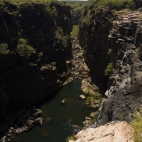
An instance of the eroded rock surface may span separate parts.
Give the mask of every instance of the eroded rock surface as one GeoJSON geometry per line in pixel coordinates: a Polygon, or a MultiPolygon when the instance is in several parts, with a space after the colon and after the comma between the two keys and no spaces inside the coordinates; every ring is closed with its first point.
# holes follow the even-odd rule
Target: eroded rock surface
{"type": "Polygon", "coordinates": [[[91,128],[91,127],[81,131],[77,134],[77,136],[76,134],[74,139],[77,139],[75,140],[71,140],[68,142],[134,142],[132,135],[133,131],[133,130],[128,123],[124,122],[118,122],[116,123],[109,123],[103,126],[101,126],[97,128],[91,128]]]}
{"type": "Polygon", "coordinates": [[[109,37],[109,45],[112,50],[113,55],[111,56],[116,56],[116,61],[114,61],[115,72],[110,76],[109,80],[108,89],[105,93],[106,97],[103,101],[101,106],[99,116],[97,120],[97,124],[100,125],[104,124],[110,121],[114,121],[118,120],[122,121],[124,120],[128,122],[129,122],[134,118],[133,115],[141,106],[142,100],[142,87],[141,83],[142,73],[141,49],[142,25],[142,19],[140,18],[142,14],[142,10],[140,8],[139,10],[132,13],[128,13],[128,14],[123,16],[121,21],[114,21],[114,26],[112,34],[109,37]]]}

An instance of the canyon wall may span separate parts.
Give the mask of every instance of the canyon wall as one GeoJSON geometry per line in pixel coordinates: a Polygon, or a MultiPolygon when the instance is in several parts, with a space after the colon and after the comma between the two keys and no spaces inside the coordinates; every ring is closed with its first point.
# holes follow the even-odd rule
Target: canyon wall
{"type": "MultiPolygon", "coordinates": [[[[105,29],[111,29],[106,35],[104,31],[98,33],[98,29],[102,29],[100,22],[98,26],[97,25],[96,33],[89,36],[89,27],[90,23],[97,23],[91,18],[88,25],[86,21],[86,30],[81,29],[82,34],[86,32],[88,36],[80,35],[79,36],[81,44],[84,48],[87,53],[83,55],[86,57],[86,62],[89,66],[95,75],[93,77],[97,79],[96,75],[98,75],[98,79],[102,80],[100,76],[104,74],[104,70],[101,63],[109,62],[112,63],[113,71],[109,78],[106,91],[102,103],[101,103],[96,123],[84,128],[73,137],[74,140],[70,140],[70,142],[75,142],[84,141],[84,142],[91,141],[89,142],[97,141],[95,142],[104,141],[108,142],[127,141],[134,142],[134,131],[132,127],[128,123],[135,119],[135,113],[140,111],[142,106],[142,44],[142,7],[136,10],[124,9],[123,8],[119,10],[114,9],[110,11],[113,16],[108,19],[111,19],[110,26],[105,29]],[[97,57],[95,51],[97,47],[100,54],[104,52],[103,56],[99,56],[99,61],[97,57]],[[105,41],[106,45],[106,49],[104,50],[101,49],[105,41]],[[102,35],[105,34],[107,39],[103,41],[102,35]],[[87,42],[90,38],[92,42],[90,46],[86,46],[91,42],[87,42]],[[93,60],[94,58],[94,63],[89,57],[91,53],[93,60]],[[97,68],[95,62],[98,62],[98,66],[97,68]],[[101,71],[102,70],[99,75],[99,69],[101,71]],[[102,41],[100,44],[97,42],[102,41]],[[90,65],[92,62],[93,66],[90,65]],[[97,73],[96,67],[98,71],[97,73]],[[97,43],[99,44],[96,46],[97,43]]],[[[136,1],[136,7],[140,7],[140,1],[136,1]]],[[[102,22],[104,26],[108,23],[107,21],[103,23],[103,19],[102,22]]],[[[96,25],[93,25],[92,28],[96,28],[96,25]]],[[[106,14],[103,18],[108,18],[106,14]]],[[[88,14],[89,19],[90,14],[88,14]]],[[[100,19],[102,18],[100,14],[100,19]]],[[[91,35],[91,29],[90,32],[91,35]]]]}
{"type": "Polygon", "coordinates": [[[141,42],[142,34],[142,21],[141,17],[142,15],[142,11],[140,8],[139,10],[131,12],[130,12],[126,15],[121,15],[121,19],[119,19],[119,16],[117,21],[113,21],[113,27],[112,32],[109,36],[109,46],[116,54],[115,70],[113,74],[111,75],[109,79],[108,88],[105,94],[107,96],[106,97],[103,101],[101,106],[99,116],[97,120],[97,124],[100,125],[104,124],[110,121],[125,121],[129,122],[133,120],[135,112],[137,112],[141,107],[142,97],[142,93],[141,79],[142,73],[141,64],[142,66],[141,50],[142,44],[141,46],[142,40],[141,42]]]}
{"type": "Polygon", "coordinates": [[[6,1],[4,2],[0,2],[0,62],[0,119],[5,115],[7,111],[12,109],[14,110],[21,109],[28,106],[33,104],[58,90],[62,85],[62,81],[66,80],[66,74],[64,73],[68,71],[66,64],[66,60],[72,59],[72,49],[70,33],[72,29],[71,20],[70,7],[62,3],[54,2],[48,3],[38,2],[30,2],[26,3],[22,2],[16,3],[6,1]]]}
{"type": "Polygon", "coordinates": [[[99,86],[100,90],[102,89],[103,93],[105,92],[104,98],[101,105],[96,123],[98,127],[98,125],[102,125],[112,121],[125,121],[129,122],[133,120],[135,111],[138,111],[141,106],[142,99],[141,94],[141,57],[141,25],[142,21],[141,18],[142,16],[141,9],[133,11],[136,7],[140,7],[140,3],[137,1],[129,1],[129,3],[125,2],[118,6],[113,3],[108,3],[99,7],[99,3],[94,3],[90,6],[86,7],[82,13],[82,17],[79,24],[79,35],[78,35],[81,46],[84,48],[84,52],[85,61],[89,67],[92,80],[95,84],[99,86]],[[106,75],[106,69],[111,70],[113,74],[106,75]],[[108,68],[108,63],[112,63],[112,68],[108,68]],[[98,5],[98,8],[94,7],[98,5]]]}
{"type": "Polygon", "coordinates": [[[103,94],[107,88],[108,76],[105,76],[105,70],[109,62],[111,62],[109,47],[108,42],[108,36],[110,32],[112,27],[113,19],[117,18],[117,13],[113,11],[119,11],[119,10],[127,7],[128,8],[133,9],[135,8],[135,4],[131,1],[131,3],[127,2],[119,6],[109,3],[106,5],[99,5],[99,3],[95,2],[85,7],[82,11],[82,16],[79,22],[79,32],[78,36],[80,44],[83,47],[84,51],[84,55],[85,61],[88,66],[90,70],[90,73],[92,77],[92,82],[99,86],[99,87],[103,94]]]}

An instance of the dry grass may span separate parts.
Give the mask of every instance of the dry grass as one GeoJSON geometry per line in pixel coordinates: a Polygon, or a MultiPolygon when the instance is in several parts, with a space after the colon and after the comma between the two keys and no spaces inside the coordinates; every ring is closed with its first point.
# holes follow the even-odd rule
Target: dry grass
{"type": "Polygon", "coordinates": [[[135,115],[135,119],[132,123],[131,121],[131,126],[133,127],[134,131],[134,136],[133,134],[135,142],[142,142],[142,109],[141,111],[136,113],[135,115]]]}

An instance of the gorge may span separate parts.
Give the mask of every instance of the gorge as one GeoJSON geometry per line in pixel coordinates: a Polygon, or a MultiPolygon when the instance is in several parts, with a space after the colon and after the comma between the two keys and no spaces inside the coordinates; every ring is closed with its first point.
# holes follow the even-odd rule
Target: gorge
{"type": "MultiPolygon", "coordinates": [[[[56,2],[12,2],[4,1],[0,2],[0,27],[1,31],[0,38],[0,80],[1,84],[0,89],[0,118],[2,123],[0,125],[0,132],[1,142],[10,141],[12,137],[10,131],[15,134],[20,134],[21,138],[17,137],[11,141],[22,141],[33,140],[39,142],[40,140],[44,141],[66,141],[66,137],[73,134],[69,129],[72,131],[76,130],[75,135],[79,130],[83,130],[73,137],[74,141],[81,142],[95,141],[99,142],[98,134],[95,133],[96,129],[106,124],[109,125],[114,124],[119,125],[119,121],[125,121],[122,125],[127,127],[130,135],[133,137],[130,129],[126,122],[129,123],[134,120],[136,112],[140,111],[142,99],[141,94],[141,36],[142,10],[141,8],[142,2],[137,0],[123,0],[119,2],[114,1],[102,2],[101,0],[92,2],[82,8],[80,12],[78,40],[70,34],[73,27],[71,19],[70,7],[66,3],[56,2]],[[57,129],[55,122],[51,127],[49,122],[59,118],[62,120],[58,126],[65,121],[69,121],[67,130],[57,129]],[[29,125],[28,131],[36,123],[43,124],[40,129],[38,126],[28,133],[23,136],[21,131],[26,131],[25,126],[29,125]],[[49,126],[55,133],[61,132],[54,137],[54,133],[48,136],[48,132],[44,132],[44,138],[41,128],[49,126]],[[76,124],[81,126],[84,119],[85,128],[72,127],[72,118],[77,121],[76,124]],[[77,109],[83,108],[79,111],[76,111],[76,114],[72,114],[73,109],[77,104],[77,109]],[[45,115],[53,112],[54,118],[45,115]],[[35,104],[42,109],[42,112],[34,107],[35,104]],[[25,115],[24,122],[20,120],[22,115],[25,115]],[[4,125],[5,120],[12,118],[13,118],[4,125]],[[92,119],[90,114],[92,111],[94,114],[92,119]],[[83,99],[79,98],[82,93],[83,99]],[[43,100],[47,103],[38,102],[43,100]],[[41,115],[37,117],[34,113],[41,115]],[[57,93],[57,95],[52,94],[57,93]]],[[[107,138],[104,133],[104,141],[116,141],[115,137],[107,138]]],[[[128,140],[125,136],[124,141],[128,140]]],[[[129,141],[133,141],[130,137],[129,141]]],[[[116,127],[114,131],[118,129],[116,127]]]]}

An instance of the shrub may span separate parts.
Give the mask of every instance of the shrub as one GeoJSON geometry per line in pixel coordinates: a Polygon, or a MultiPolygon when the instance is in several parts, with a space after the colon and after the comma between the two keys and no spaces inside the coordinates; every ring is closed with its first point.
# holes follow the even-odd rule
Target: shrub
{"type": "Polygon", "coordinates": [[[18,54],[22,55],[26,55],[27,56],[31,55],[31,53],[35,53],[35,49],[29,45],[28,46],[28,41],[22,38],[21,38],[18,43],[17,48],[17,50],[18,54]]]}
{"type": "Polygon", "coordinates": [[[106,68],[105,73],[106,76],[110,76],[112,74],[114,69],[113,68],[113,64],[111,63],[109,63],[106,68]]]}
{"type": "Polygon", "coordinates": [[[6,43],[0,43],[0,54],[7,55],[9,53],[8,46],[6,43]]]}
{"type": "Polygon", "coordinates": [[[35,63],[31,63],[33,62],[29,63],[29,66],[34,67],[38,65],[35,63]]]}
{"type": "Polygon", "coordinates": [[[97,100],[101,100],[102,99],[102,95],[100,93],[96,92],[95,95],[95,99],[97,100]]]}
{"type": "Polygon", "coordinates": [[[56,66],[56,62],[51,62],[52,67],[53,66],[56,66]]]}
{"type": "Polygon", "coordinates": [[[76,140],[77,139],[74,135],[72,136],[67,137],[66,142],[69,142],[71,140],[76,140]]]}

